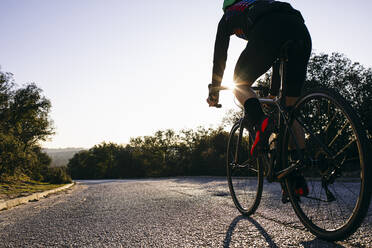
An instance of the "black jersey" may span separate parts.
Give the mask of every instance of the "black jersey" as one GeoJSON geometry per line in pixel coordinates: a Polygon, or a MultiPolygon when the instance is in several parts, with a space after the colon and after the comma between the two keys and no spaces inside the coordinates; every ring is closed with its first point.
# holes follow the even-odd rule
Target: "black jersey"
{"type": "Polygon", "coordinates": [[[293,14],[302,15],[290,6],[290,4],[272,0],[242,0],[227,8],[218,25],[217,33],[216,37],[214,51],[213,68],[212,85],[220,85],[225,68],[227,56],[227,52],[231,35],[235,34],[238,37],[249,41],[249,34],[257,21],[265,15],[274,12],[287,12],[293,14]]]}
{"type": "MultiPolygon", "coordinates": [[[[232,21],[237,17],[241,16],[242,13],[248,8],[253,6],[253,4],[257,4],[257,2],[261,2],[270,3],[274,2],[274,0],[266,0],[262,1],[258,0],[243,0],[234,4],[228,8],[226,10],[224,17],[227,22],[231,19],[232,21]]],[[[245,29],[243,26],[244,22],[240,23],[235,23],[237,24],[232,31],[236,36],[243,39],[248,40],[247,34],[245,29]]]]}

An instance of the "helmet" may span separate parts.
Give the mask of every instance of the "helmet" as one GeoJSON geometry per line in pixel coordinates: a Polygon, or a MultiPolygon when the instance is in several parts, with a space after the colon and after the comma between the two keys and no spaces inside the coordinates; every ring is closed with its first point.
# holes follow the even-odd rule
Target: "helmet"
{"type": "Polygon", "coordinates": [[[236,0],[224,0],[223,6],[222,10],[223,8],[223,11],[226,11],[226,7],[227,8],[232,5],[236,2],[238,1],[236,0]]]}

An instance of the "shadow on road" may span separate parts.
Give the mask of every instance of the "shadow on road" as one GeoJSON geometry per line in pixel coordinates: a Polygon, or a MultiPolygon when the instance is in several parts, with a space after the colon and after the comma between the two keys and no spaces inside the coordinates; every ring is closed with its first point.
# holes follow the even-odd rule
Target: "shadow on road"
{"type": "Polygon", "coordinates": [[[278,247],[275,243],[271,238],[270,236],[266,231],[257,221],[250,217],[246,217],[241,215],[234,218],[228,229],[223,243],[224,243],[224,248],[226,248],[230,247],[231,238],[234,231],[239,221],[243,220],[247,220],[255,226],[260,233],[265,239],[269,246],[269,247],[276,248],[278,247]]]}
{"type": "MultiPolygon", "coordinates": [[[[230,246],[232,236],[235,229],[238,223],[242,220],[246,220],[253,224],[264,238],[266,241],[268,245],[268,247],[274,248],[278,248],[277,244],[273,241],[271,237],[261,225],[254,219],[250,217],[246,217],[241,215],[235,218],[229,226],[228,230],[227,230],[225,238],[223,242],[224,246],[224,248],[229,248],[230,246]]],[[[344,246],[335,243],[324,241],[320,239],[317,238],[313,240],[301,242],[301,245],[305,248],[327,247],[331,248],[344,248],[344,246]]]]}

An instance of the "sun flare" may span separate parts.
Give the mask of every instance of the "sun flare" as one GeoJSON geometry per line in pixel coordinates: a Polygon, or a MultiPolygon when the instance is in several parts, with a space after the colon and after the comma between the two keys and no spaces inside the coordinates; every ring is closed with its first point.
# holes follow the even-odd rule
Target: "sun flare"
{"type": "Polygon", "coordinates": [[[229,82],[224,82],[223,81],[222,86],[226,87],[231,90],[235,90],[236,88],[236,84],[232,81],[227,81],[229,82]]]}

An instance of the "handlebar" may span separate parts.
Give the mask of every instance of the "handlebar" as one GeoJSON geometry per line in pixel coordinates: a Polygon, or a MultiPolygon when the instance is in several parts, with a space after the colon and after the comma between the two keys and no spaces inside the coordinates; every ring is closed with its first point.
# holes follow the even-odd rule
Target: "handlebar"
{"type": "Polygon", "coordinates": [[[233,89],[227,86],[213,86],[210,84],[209,83],[208,88],[211,93],[218,93],[220,91],[225,90],[229,90],[233,89]]]}
{"type": "MultiPolygon", "coordinates": [[[[208,86],[210,93],[218,93],[220,91],[227,90],[231,90],[235,89],[233,87],[223,86],[217,86],[213,87],[212,84],[209,84],[208,86]]],[[[259,86],[255,86],[250,88],[255,91],[261,91],[268,90],[268,88],[267,87],[259,86]]],[[[219,104],[219,103],[212,107],[221,108],[222,106],[222,104],[219,104]]]]}
{"type": "MultiPolygon", "coordinates": [[[[211,92],[216,92],[226,90],[231,90],[235,89],[233,87],[225,86],[218,86],[214,87],[211,85],[209,85],[209,89],[213,91],[211,92]]],[[[268,90],[268,87],[260,86],[255,86],[250,88],[253,90],[256,91],[263,91],[268,90]]]]}

